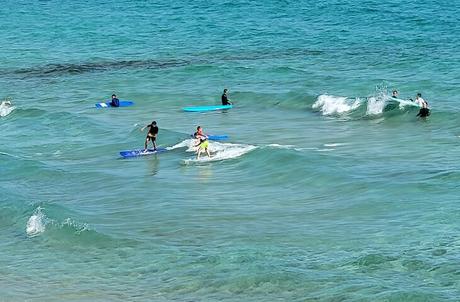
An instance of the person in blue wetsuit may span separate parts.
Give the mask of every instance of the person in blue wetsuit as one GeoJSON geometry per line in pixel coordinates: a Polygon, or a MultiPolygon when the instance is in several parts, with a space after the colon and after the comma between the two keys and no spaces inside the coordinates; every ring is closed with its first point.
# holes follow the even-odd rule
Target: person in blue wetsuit
{"type": "Polygon", "coordinates": [[[115,94],[113,94],[112,97],[110,105],[113,107],[118,107],[120,106],[120,102],[118,98],[117,98],[115,94]]]}
{"type": "Polygon", "coordinates": [[[144,131],[145,128],[149,128],[149,132],[147,134],[144,147],[145,147],[144,150],[145,152],[147,150],[148,142],[151,141],[155,151],[156,149],[156,140],[159,130],[159,129],[155,120],[150,124],[145,126],[140,130],[143,131],[144,131]]]}
{"type": "Polygon", "coordinates": [[[224,89],[223,93],[221,97],[222,105],[226,106],[227,105],[232,105],[232,104],[228,98],[228,89],[224,89]]]}

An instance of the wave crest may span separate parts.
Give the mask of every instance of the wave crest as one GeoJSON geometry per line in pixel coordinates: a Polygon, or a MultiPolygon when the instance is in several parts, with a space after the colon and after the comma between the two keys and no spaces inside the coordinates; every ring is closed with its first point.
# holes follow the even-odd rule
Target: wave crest
{"type": "Polygon", "coordinates": [[[353,100],[346,97],[335,96],[329,95],[320,95],[312,106],[313,109],[317,109],[321,111],[323,115],[330,115],[347,113],[358,108],[361,104],[361,99],[357,98],[353,100]]]}
{"type": "Polygon", "coordinates": [[[26,227],[26,232],[29,237],[34,237],[39,235],[45,231],[47,222],[46,216],[44,214],[41,207],[38,207],[34,212],[29,218],[26,227]]]}

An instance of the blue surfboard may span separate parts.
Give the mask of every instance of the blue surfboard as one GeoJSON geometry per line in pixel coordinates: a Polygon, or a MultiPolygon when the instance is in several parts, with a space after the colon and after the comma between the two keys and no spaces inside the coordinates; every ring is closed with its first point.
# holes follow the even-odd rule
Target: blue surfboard
{"type": "MultiPolygon", "coordinates": [[[[229,136],[227,135],[208,135],[208,139],[210,140],[217,141],[225,140],[229,139],[229,136]]],[[[192,134],[189,136],[194,137],[194,135],[192,134]]]]}
{"type": "Polygon", "coordinates": [[[233,105],[217,105],[215,106],[204,106],[188,107],[184,107],[183,110],[187,112],[203,112],[219,110],[224,110],[233,108],[233,105]]]}
{"type": "MultiPolygon", "coordinates": [[[[98,103],[94,105],[98,108],[117,108],[111,106],[111,101],[106,101],[108,102],[98,103]]],[[[134,105],[134,101],[120,100],[119,105],[119,107],[126,107],[134,105]]]]}
{"type": "Polygon", "coordinates": [[[120,155],[124,158],[130,158],[143,156],[155,154],[164,152],[169,151],[165,148],[162,148],[160,147],[155,150],[153,149],[147,149],[145,152],[144,149],[139,149],[122,151],[121,150],[120,155]]]}

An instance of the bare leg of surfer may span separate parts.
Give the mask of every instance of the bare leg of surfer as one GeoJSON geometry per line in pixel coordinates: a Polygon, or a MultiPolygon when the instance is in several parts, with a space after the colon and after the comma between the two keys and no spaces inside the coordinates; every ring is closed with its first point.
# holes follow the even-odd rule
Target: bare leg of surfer
{"type": "Polygon", "coordinates": [[[210,153],[208,149],[209,148],[205,148],[205,150],[209,158],[211,157],[210,153]]]}
{"type": "Polygon", "coordinates": [[[197,159],[199,159],[202,151],[202,149],[203,148],[199,147],[197,153],[197,159]]]}
{"type": "Polygon", "coordinates": [[[148,143],[148,136],[145,141],[144,150],[145,153],[147,151],[148,143]]]}

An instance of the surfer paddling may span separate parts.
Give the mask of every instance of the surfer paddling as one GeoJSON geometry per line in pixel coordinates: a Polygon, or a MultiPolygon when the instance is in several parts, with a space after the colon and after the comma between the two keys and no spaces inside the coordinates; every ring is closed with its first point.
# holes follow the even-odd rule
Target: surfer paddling
{"type": "Polygon", "coordinates": [[[149,128],[149,130],[147,134],[145,142],[144,151],[147,151],[148,142],[151,141],[153,145],[154,151],[157,149],[156,146],[156,138],[158,134],[159,130],[156,121],[152,121],[152,123],[143,127],[140,131],[144,131],[145,128],[149,128]]]}
{"type": "Polygon", "coordinates": [[[209,157],[211,157],[210,153],[208,149],[209,145],[208,137],[203,133],[203,130],[201,126],[199,126],[198,125],[197,130],[194,134],[195,140],[196,138],[199,142],[195,145],[195,147],[198,147],[197,154],[197,159],[199,159],[201,154],[203,151],[204,150],[208,156],[209,157]]]}
{"type": "Polygon", "coordinates": [[[120,106],[120,102],[116,95],[114,94],[112,94],[111,103],[110,101],[110,106],[114,107],[118,107],[120,106]]]}

